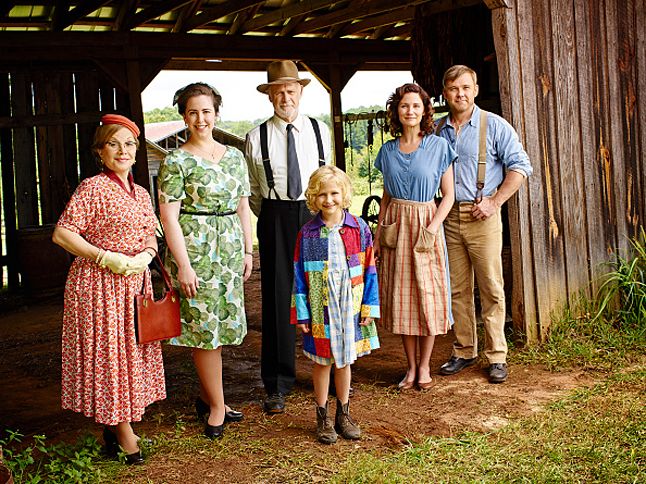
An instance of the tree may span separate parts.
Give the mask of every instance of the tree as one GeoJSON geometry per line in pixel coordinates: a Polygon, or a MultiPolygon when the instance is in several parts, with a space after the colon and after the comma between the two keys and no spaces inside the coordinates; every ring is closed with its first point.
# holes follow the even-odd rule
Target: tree
{"type": "Polygon", "coordinates": [[[150,111],[144,113],[144,121],[146,124],[153,123],[171,121],[182,120],[182,116],[178,113],[176,108],[169,106],[162,108],[156,108],[150,111]]]}

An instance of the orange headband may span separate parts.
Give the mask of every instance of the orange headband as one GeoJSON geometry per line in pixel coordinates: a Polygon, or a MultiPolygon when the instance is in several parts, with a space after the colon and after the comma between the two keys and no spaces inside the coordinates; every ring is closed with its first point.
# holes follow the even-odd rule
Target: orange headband
{"type": "Polygon", "coordinates": [[[104,114],[101,119],[101,123],[104,125],[110,125],[115,124],[123,126],[129,129],[135,136],[135,137],[139,137],[140,131],[137,125],[132,121],[126,117],[121,115],[115,114],[104,114]]]}

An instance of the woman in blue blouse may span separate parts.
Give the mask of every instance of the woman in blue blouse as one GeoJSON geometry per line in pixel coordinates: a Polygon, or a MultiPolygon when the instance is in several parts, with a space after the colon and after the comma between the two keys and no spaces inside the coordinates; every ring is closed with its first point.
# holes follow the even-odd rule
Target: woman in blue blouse
{"type": "Polygon", "coordinates": [[[408,366],[407,373],[397,387],[407,391],[417,385],[421,390],[431,387],[430,359],[436,334],[446,334],[452,324],[448,264],[442,224],[454,203],[454,187],[452,163],[457,155],[447,141],[434,135],[433,110],[429,96],[420,86],[411,83],[398,87],[387,101],[387,118],[390,132],[395,138],[381,147],[374,164],[383,174],[384,188],[375,240],[375,250],[379,262],[378,269],[381,305],[381,324],[395,334],[401,335],[408,366]],[[443,194],[439,205],[434,201],[439,188],[443,194]]]}

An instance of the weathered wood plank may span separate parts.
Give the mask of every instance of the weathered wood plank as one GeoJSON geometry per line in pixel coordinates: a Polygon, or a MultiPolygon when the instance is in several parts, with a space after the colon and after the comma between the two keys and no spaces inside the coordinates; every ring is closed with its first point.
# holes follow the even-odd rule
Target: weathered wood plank
{"type": "MultiPolygon", "coordinates": [[[[34,132],[32,127],[13,130],[14,161],[16,196],[16,205],[18,228],[39,224],[38,202],[38,193],[36,183],[36,163],[34,145],[34,132]]],[[[12,98],[11,100],[12,112],[19,116],[28,114],[32,112],[31,85],[28,75],[24,72],[16,72],[11,75],[12,98]]]]}
{"type": "Polygon", "coordinates": [[[147,155],[145,147],[145,135],[144,128],[143,107],[141,101],[141,88],[140,67],[138,61],[128,61],[126,66],[128,78],[128,91],[130,104],[129,107],[129,114],[131,118],[140,128],[142,132],[139,138],[140,146],[136,157],[137,161],[133,168],[133,175],[136,182],[140,185],[149,190],[150,184],[147,159],[147,155]]]}
{"type": "Polygon", "coordinates": [[[91,148],[93,141],[94,132],[99,123],[100,116],[99,109],[99,88],[98,77],[96,71],[86,71],[75,74],[75,90],[77,110],[77,115],[80,116],[84,113],[96,113],[96,116],[90,121],[78,123],[78,136],[79,156],[80,178],[81,180],[94,175],[98,173],[99,171],[95,156],[92,152],[91,148]]]}
{"type": "Polygon", "coordinates": [[[585,228],[585,211],[581,209],[580,203],[585,200],[586,195],[583,182],[584,176],[580,151],[581,143],[581,130],[579,122],[578,109],[580,103],[578,86],[575,41],[574,10],[572,2],[564,2],[550,9],[550,24],[552,28],[552,61],[554,65],[554,88],[555,116],[556,122],[551,128],[559,134],[556,138],[556,158],[561,188],[560,193],[562,212],[562,226],[566,283],[566,293],[568,298],[574,296],[581,290],[587,291],[589,279],[587,256],[588,250],[587,234],[585,228]]]}
{"type": "Polygon", "coordinates": [[[534,35],[529,47],[534,50],[534,66],[527,66],[534,69],[535,75],[533,83],[536,87],[536,133],[540,147],[540,158],[535,160],[534,167],[536,171],[530,180],[530,186],[539,181],[535,194],[542,197],[545,208],[542,220],[532,215],[532,222],[537,224],[533,241],[537,251],[544,250],[544,259],[538,258],[536,265],[537,293],[537,300],[541,325],[541,340],[545,337],[553,310],[561,307],[565,302],[567,283],[565,274],[562,212],[559,194],[562,188],[557,161],[557,144],[558,132],[554,129],[556,116],[554,75],[551,54],[553,50],[551,33],[550,6],[542,2],[532,3],[532,14],[525,20],[534,24],[534,35]]]}
{"type": "MultiPolygon", "coordinates": [[[[36,139],[36,151],[38,171],[39,199],[40,210],[43,223],[52,223],[52,204],[53,176],[50,165],[50,147],[56,144],[55,139],[48,137],[48,127],[35,127],[36,139]]],[[[34,111],[36,115],[48,113],[49,106],[47,96],[47,88],[50,82],[55,82],[57,77],[56,73],[50,72],[46,74],[42,72],[32,74],[34,105],[34,111]]],[[[52,105],[52,111],[56,111],[52,105]]]]}
{"type": "MultiPolygon", "coordinates": [[[[63,144],[65,168],[65,178],[62,195],[64,203],[69,199],[79,183],[79,165],[77,141],[76,122],[72,123],[66,123],[63,127],[63,144]]],[[[73,74],[69,73],[63,73],[60,86],[61,94],[61,106],[63,115],[75,114],[73,74]]],[[[56,214],[57,218],[60,213],[56,214]]]]}
{"type": "Polygon", "coordinates": [[[624,169],[622,188],[626,189],[625,196],[626,205],[624,214],[627,229],[626,238],[631,237],[637,234],[641,217],[640,210],[641,200],[638,200],[640,175],[637,157],[638,128],[636,112],[636,93],[637,87],[636,70],[636,30],[645,28],[643,22],[636,23],[634,15],[635,1],[630,0],[617,1],[617,13],[618,51],[619,55],[617,72],[618,72],[621,89],[617,96],[621,106],[622,136],[624,169]]]}
{"type": "Polygon", "coordinates": [[[113,85],[103,76],[100,74],[98,78],[99,82],[99,88],[100,110],[104,113],[113,113],[117,111],[115,96],[115,89],[113,85]]]}
{"type": "MultiPolygon", "coordinates": [[[[527,196],[527,188],[521,188],[517,196],[508,201],[509,225],[512,256],[512,319],[514,328],[525,334],[529,342],[536,342],[539,336],[536,305],[532,251],[532,239],[531,230],[528,224],[532,213],[527,196]]],[[[492,13],[492,22],[499,77],[499,90],[503,115],[518,130],[521,140],[525,141],[525,117],[527,113],[523,112],[521,103],[512,103],[511,100],[522,98],[522,63],[521,54],[517,24],[516,10],[499,10],[492,13]]]]}
{"type": "Polygon", "coordinates": [[[581,139],[579,153],[583,173],[584,193],[584,211],[586,220],[588,269],[588,273],[592,283],[590,288],[593,292],[598,288],[597,281],[602,272],[599,262],[606,259],[605,243],[606,237],[605,224],[600,222],[604,215],[604,208],[602,204],[602,171],[597,154],[596,124],[598,120],[594,112],[595,99],[593,73],[595,69],[596,59],[592,50],[594,40],[590,38],[590,25],[591,21],[590,4],[587,0],[575,0],[574,7],[574,24],[576,57],[578,68],[577,73],[579,118],[581,139]]]}
{"type": "Polygon", "coordinates": [[[628,233],[627,214],[627,167],[625,161],[623,107],[623,93],[624,88],[619,72],[619,64],[620,60],[618,50],[625,47],[620,44],[621,40],[619,35],[620,21],[617,10],[617,3],[624,0],[606,0],[600,4],[604,7],[601,14],[605,16],[605,25],[602,24],[602,30],[606,30],[605,44],[602,44],[607,60],[607,67],[608,91],[609,96],[608,109],[603,115],[609,118],[610,176],[610,183],[609,187],[613,203],[614,212],[613,214],[617,232],[616,248],[624,250],[630,245],[626,237],[628,233]]]}
{"type": "Polygon", "coordinates": [[[20,128],[30,126],[43,126],[66,125],[80,123],[88,123],[100,118],[101,114],[98,110],[94,112],[76,113],[42,114],[43,115],[32,115],[0,116],[0,129],[5,128],[20,128]]]}
{"type": "MultiPolygon", "coordinates": [[[[636,64],[637,70],[636,107],[636,124],[638,127],[638,136],[636,140],[636,160],[638,161],[637,170],[639,177],[639,191],[637,199],[641,204],[641,217],[640,222],[642,227],[646,228],[646,29],[642,28],[635,28],[636,40],[636,64]]],[[[634,3],[636,24],[643,26],[646,21],[646,2],[638,1],[634,3]]]]}
{"type": "MultiPolygon", "coordinates": [[[[62,125],[47,127],[47,134],[48,142],[47,158],[50,176],[48,181],[51,185],[51,203],[47,210],[42,210],[43,218],[43,223],[55,223],[62,212],[69,198],[66,188],[66,176],[67,164],[65,148],[65,131],[62,125]]],[[[65,74],[57,72],[51,75],[45,91],[47,102],[47,112],[63,112],[63,97],[65,93],[62,87],[65,74]]]]}
{"type": "MultiPolygon", "coordinates": [[[[17,261],[16,211],[14,185],[14,158],[12,146],[12,131],[6,128],[0,130],[0,155],[2,162],[2,205],[4,214],[5,236],[8,287],[15,290],[19,287],[17,261]]],[[[10,101],[9,74],[0,74],[0,116],[6,116],[10,114],[11,99],[10,101]]]]}

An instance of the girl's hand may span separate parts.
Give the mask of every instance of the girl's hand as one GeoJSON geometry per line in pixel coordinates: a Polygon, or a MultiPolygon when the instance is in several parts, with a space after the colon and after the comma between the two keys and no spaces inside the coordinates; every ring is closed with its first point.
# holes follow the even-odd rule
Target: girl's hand
{"type": "Polygon", "coordinates": [[[378,240],[378,236],[377,233],[373,242],[373,252],[375,260],[375,261],[379,261],[380,255],[380,244],[378,240]]]}
{"type": "Polygon", "coordinates": [[[187,264],[187,266],[179,268],[178,274],[177,278],[180,285],[181,291],[185,294],[187,298],[193,298],[196,294],[199,287],[199,282],[195,272],[191,266],[187,264]]]}
{"type": "Polygon", "coordinates": [[[360,326],[366,326],[370,324],[374,321],[374,319],[370,317],[366,317],[368,318],[363,318],[360,323],[360,326]]]}
{"type": "Polygon", "coordinates": [[[309,333],[310,331],[310,329],[309,324],[298,324],[298,326],[304,334],[305,333],[309,333]]]}
{"type": "Polygon", "coordinates": [[[245,281],[246,282],[249,278],[252,272],[253,266],[253,259],[252,254],[249,254],[245,253],[244,258],[244,264],[243,281],[245,281]]]}

